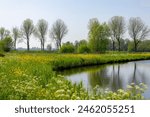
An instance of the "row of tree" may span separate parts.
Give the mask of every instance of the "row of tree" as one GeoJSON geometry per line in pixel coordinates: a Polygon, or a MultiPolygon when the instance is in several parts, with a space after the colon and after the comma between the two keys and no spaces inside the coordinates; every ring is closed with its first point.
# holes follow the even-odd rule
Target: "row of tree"
{"type": "MultiPolygon", "coordinates": [[[[13,45],[16,50],[16,44],[18,40],[21,41],[22,41],[26,40],[27,48],[28,52],[30,49],[30,39],[31,35],[33,35],[39,39],[40,41],[41,46],[41,50],[44,50],[45,46],[46,38],[48,31],[48,22],[46,20],[42,19],[41,18],[35,26],[34,27],[33,21],[31,19],[28,19],[24,20],[22,25],[20,29],[18,27],[14,27],[11,32],[2,27],[0,29],[0,40],[2,40],[6,38],[7,37],[12,37],[13,39],[13,45]]],[[[57,48],[59,49],[61,46],[61,42],[63,37],[67,34],[68,30],[67,27],[64,22],[60,19],[58,19],[52,26],[51,30],[50,31],[50,37],[55,40],[57,48]]]]}
{"type": "Polygon", "coordinates": [[[128,28],[128,32],[130,37],[133,41],[134,45],[134,51],[137,51],[137,49],[140,43],[149,36],[150,30],[148,26],[144,24],[144,22],[140,19],[142,18],[137,17],[133,17],[129,19],[129,22],[127,26],[126,27],[126,23],[124,17],[120,16],[115,16],[111,18],[107,24],[105,23],[101,23],[97,20],[99,19],[91,19],[89,23],[89,44],[91,45],[90,49],[91,48],[93,52],[104,51],[105,51],[108,44],[108,40],[111,39],[112,43],[112,50],[115,50],[115,43],[117,43],[118,47],[117,46],[118,51],[121,51],[121,43],[125,34],[125,33],[128,28]]]}
{"type": "MultiPolygon", "coordinates": [[[[121,16],[115,16],[110,19],[108,23],[104,22],[105,23],[100,23],[98,19],[94,18],[95,19],[90,19],[88,26],[89,31],[88,36],[88,42],[84,43],[84,48],[89,51],[89,48],[91,52],[103,52],[107,50],[111,42],[112,49],[113,51],[117,49],[119,51],[121,51],[123,46],[120,44],[124,43],[124,46],[128,46],[127,45],[130,40],[124,40],[124,36],[127,30],[129,35],[132,40],[132,46],[134,47],[134,51],[137,51],[139,44],[145,39],[149,36],[150,30],[148,26],[144,23],[140,17],[133,17],[129,19],[129,23],[127,24],[126,25],[125,18],[121,16]]],[[[2,27],[1,29],[0,27],[0,38],[1,40],[5,39],[5,37],[11,36],[13,39],[13,43],[15,50],[16,48],[16,44],[18,40],[26,40],[27,48],[28,52],[30,49],[30,39],[31,35],[33,35],[40,40],[41,46],[41,50],[44,50],[45,46],[46,39],[48,31],[48,23],[45,19],[40,19],[36,25],[34,25],[32,20],[31,19],[27,19],[23,21],[23,22],[20,29],[18,27],[14,27],[11,32],[2,27]]],[[[66,25],[61,19],[57,19],[52,26],[49,32],[49,36],[55,41],[57,49],[61,50],[62,45],[61,47],[63,37],[68,33],[68,30],[66,25]]],[[[71,47],[69,42],[65,44],[62,50],[68,46],[71,47]]]]}
{"type": "MultiPolygon", "coordinates": [[[[92,49],[91,49],[88,41],[86,40],[82,40],[78,41],[73,42],[75,43],[67,42],[62,44],[62,47],[61,47],[59,52],[64,53],[93,53],[92,49]]],[[[127,39],[121,39],[120,42],[120,51],[126,51],[131,52],[135,51],[134,44],[133,40],[127,39]]],[[[150,52],[150,40],[144,40],[140,42],[137,49],[138,52],[150,52]]],[[[112,42],[110,39],[108,40],[107,41],[108,44],[104,46],[106,49],[102,51],[97,51],[96,53],[108,51],[112,51],[114,47],[114,51],[117,51],[118,49],[118,45],[116,40],[114,46],[112,42]]],[[[48,50],[50,50],[49,48],[48,50]]]]}

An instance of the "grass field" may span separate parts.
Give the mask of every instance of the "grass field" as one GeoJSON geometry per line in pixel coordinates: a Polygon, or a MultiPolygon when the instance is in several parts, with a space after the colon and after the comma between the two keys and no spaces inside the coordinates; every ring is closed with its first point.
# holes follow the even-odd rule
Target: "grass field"
{"type": "Polygon", "coordinates": [[[55,73],[56,70],[70,69],[69,68],[86,66],[93,65],[97,65],[109,63],[124,62],[136,60],[143,60],[150,59],[150,53],[130,54],[125,53],[121,54],[84,54],[59,54],[39,53],[7,53],[4,57],[0,57],[0,100],[6,99],[7,100],[11,99],[24,100],[29,99],[27,100],[40,99],[49,99],[53,100],[60,99],[66,100],[71,99],[81,99],[85,100],[94,99],[144,99],[141,95],[145,88],[144,84],[135,85],[131,84],[126,91],[120,89],[116,92],[106,91],[108,92],[99,92],[98,87],[99,86],[95,87],[95,90],[93,94],[89,94],[82,86],[82,82],[78,85],[76,84],[72,84],[68,81],[63,78],[65,77],[55,73]]]}

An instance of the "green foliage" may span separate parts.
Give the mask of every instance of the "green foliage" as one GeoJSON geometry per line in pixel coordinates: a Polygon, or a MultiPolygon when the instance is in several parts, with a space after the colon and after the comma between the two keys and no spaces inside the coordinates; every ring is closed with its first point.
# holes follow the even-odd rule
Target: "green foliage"
{"type": "Polygon", "coordinates": [[[46,39],[45,40],[48,29],[48,22],[46,20],[42,19],[40,19],[37,24],[35,30],[34,34],[37,38],[38,36],[39,41],[40,39],[41,45],[41,50],[44,51],[44,50],[46,39]]]}
{"type": "Polygon", "coordinates": [[[73,44],[69,42],[68,42],[64,44],[63,44],[61,48],[60,47],[60,52],[63,53],[74,53],[75,52],[75,48],[73,44]]]}
{"type": "Polygon", "coordinates": [[[120,16],[114,16],[110,19],[109,24],[109,26],[111,37],[115,42],[116,39],[118,47],[118,51],[122,50],[121,49],[121,40],[123,36],[126,31],[125,25],[125,21],[124,17],[120,16]]]}
{"type": "Polygon", "coordinates": [[[89,49],[88,42],[86,40],[82,40],[78,43],[77,48],[77,52],[80,53],[89,53],[90,51],[90,47],[89,49]]]}
{"type": "Polygon", "coordinates": [[[84,44],[80,45],[79,45],[78,49],[78,53],[89,53],[90,51],[90,47],[89,49],[88,45],[84,44]]]}
{"type": "Polygon", "coordinates": [[[30,49],[30,37],[32,34],[33,32],[34,34],[35,30],[33,22],[31,19],[28,19],[24,20],[21,28],[21,33],[23,34],[20,34],[26,38],[23,39],[26,39],[27,43],[26,41],[27,47],[28,52],[30,49]]]}
{"type": "Polygon", "coordinates": [[[92,19],[91,21],[90,19],[89,28],[89,42],[90,48],[92,52],[105,52],[107,50],[108,44],[109,32],[109,28],[106,23],[100,24],[98,20],[96,19],[92,19]]]}
{"type": "Polygon", "coordinates": [[[136,51],[145,52],[150,52],[150,40],[144,40],[143,42],[142,40],[138,47],[137,49],[139,49],[136,51]]]}
{"type": "Polygon", "coordinates": [[[21,33],[18,27],[13,27],[12,31],[13,35],[12,33],[13,41],[13,47],[16,51],[16,46],[18,40],[19,42],[19,38],[21,38],[21,33]]]}
{"type": "Polygon", "coordinates": [[[80,54],[76,54],[62,55],[58,55],[52,63],[52,68],[55,70],[61,70],[70,68],[86,66],[95,65],[99,65],[104,64],[111,63],[126,62],[136,60],[141,60],[150,59],[150,56],[145,54],[136,54],[120,53],[112,53],[107,54],[100,54],[102,55],[96,54],[84,54],[86,55],[80,54]]]}
{"type": "Polygon", "coordinates": [[[128,30],[130,36],[133,40],[134,44],[134,51],[136,52],[141,41],[145,39],[149,36],[150,30],[148,26],[146,25],[145,24],[140,17],[131,17],[129,21],[128,30]]]}
{"type": "Polygon", "coordinates": [[[52,68],[57,66],[57,69],[61,67],[61,68],[65,68],[81,66],[87,65],[100,64],[114,62],[119,62],[129,60],[147,59],[150,58],[150,54],[104,54],[100,55],[92,54],[87,55],[79,54],[57,54],[35,53],[10,53],[12,54],[7,53],[5,58],[0,58],[0,99],[3,100],[15,99],[18,100],[36,100],[40,99],[63,100],[88,100],[95,99],[93,100],[102,99],[112,99],[116,100],[129,99],[143,99],[142,94],[145,89],[145,85],[141,84],[138,85],[132,84],[128,86],[128,90],[124,90],[120,89],[116,92],[107,91],[101,92],[98,87],[98,86],[94,88],[95,92],[93,94],[89,93],[83,88],[82,83],[78,84],[73,84],[69,81],[64,78],[64,76],[56,75],[52,68]]]}
{"type": "MultiPolygon", "coordinates": [[[[145,41],[141,41],[137,47],[136,51],[139,52],[150,52],[150,41],[148,40],[143,40],[145,41]]],[[[134,44],[134,42],[132,41],[130,41],[128,47],[128,51],[131,52],[135,51],[134,44]]]]}
{"type": "Polygon", "coordinates": [[[145,84],[141,83],[137,85],[134,84],[134,83],[130,83],[132,84],[127,86],[127,90],[119,89],[115,92],[104,90],[106,91],[101,91],[99,86],[97,85],[94,89],[93,95],[92,99],[100,99],[115,100],[130,100],[128,99],[133,100],[140,100],[145,98],[142,96],[142,94],[147,88],[147,86],[145,84]]]}
{"type": "Polygon", "coordinates": [[[11,50],[12,46],[12,38],[11,37],[8,37],[4,38],[4,39],[0,41],[0,50],[2,51],[9,52],[11,50]]]}
{"type": "Polygon", "coordinates": [[[133,52],[134,50],[134,43],[132,42],[130,42],[128,46],[128,50],[129,52],[133,52]]]}
{"type": "Polygon", "coordinates": [[[5,55],[1,53],[0,52],[0,57],[4,57],[5,55]]]}
{"type": "Polygon", "coordinates": [[[10,31],[4,28],[5,27],[0,27],[0,40],[1,40],[9,36],[10,36],[10,31]]]}

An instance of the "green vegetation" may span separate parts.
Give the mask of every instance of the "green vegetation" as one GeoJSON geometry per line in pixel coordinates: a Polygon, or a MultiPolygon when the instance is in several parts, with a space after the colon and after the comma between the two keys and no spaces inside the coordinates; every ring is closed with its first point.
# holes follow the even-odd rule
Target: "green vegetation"
{"type": "Polygon", "coordinates": [[[35,30],[33,22],[31,19],[27,19],[23,21],[23,24],[21,28],[22,37],[23,35],[25,40],[26,38],[27,49],[29,52],[30,48],[30,38],[32,34],[32,32],[33,34],[35,30]]]}
{"type": "Polygon", "coordinates": [[[11,50],[12,46],[12,41],[11,37],[5,37],[4,39],[0,41],[0,50],[2,51],[9,52],[11,50]]]}
{"type": "Polygon", "coordinates": [[[145,60],[150,59],[150,53],[139,53],[133,54],[125,52],[118,52],[115,50],[122,51],[150,51],[149,47],[149,41],[147,40],[144,41],[150,32],[150,29],[143,22],[140,18],[131,18],[129,21],[128,31],[132,41],[129,39],[123,39],[124,35],[126,31],[126,23],[124,17],[120,16],[113,16],[108,23],[104,22],[99,22],[97,18],[89,20],[88,30],[89,28],[88,38],[80,41],[75,41],[75,43],[67,42],[62,45],[62,39],[67,35],[68,31],[67,25],[60,19],[56,20],[48,32],[48,22],[43,19],[39,20],[36,27],[31,19],[24,20],[21,26],[21,29],[14,27],[11,32],[3,27],[0,28],[0,94],[0,99],[143,99],[142,94],[145,88],[144,84],[137,85],[133,84],[125,91],[120,89],[116,92],[106,91],[103,92],[99,91],[99,86],[95,87],[92,95],[83,88],[82,83],[78,85],[65,80],[64,76],[61,76],[55,72],[57,71],[77,67],[106,64],[109,63],[115,63],[131,61],[138,60],[145,60]],[[30,51],[30,41],[33,34],[39,39],[42,51],[35,51],[37,52],[30,51]],[[26,41],[28,53],[24,52],[17,51],[17,43],[22,41],[26,41]],[[52,48],[52,44],[50,41],[47,47],[47,51],[45,51],[46,38],[49,31],[49,37],[56,43],[56,49],[52,48]],[[4,53],[10,51],[11,49],[15,50],[11,53],[4,53]],[[49,52],[59,52],[54,54],[49,54],[49,52]],[[59,54],[61,53],[75,53],[73,54],[59,54]],[[111,51],[107,55],[107,51],[111,51]],[[92,54],[94,53],[101,53],[99,54],[92,54]],[[77,54],[79,53],[85,53],[83,54],[77,54]]]}
{"type": "Polygon", "coordinates": [[[60,49],[60,52],[63,53],[74,53],[75,52],[75,48],[73,44],[69,42],[65,43],[64,43],[60,49]]]}
{"type": "Polygon", "coordinates": [[[77,48],[76,46],[77,52],[78,53],[90,53],[90,49],[88,45],[88,42],[86,40],[82,40],[80,41],[76,44],[77,48]]]}
{"type": "Polygon", "coordinates": [[[117,92],[107,91],[102,92],[99,90],[99,86],[96,86],[94,89],[94,96],[91,98],[96,99],[100,99],[115,100],[128,100],[126,99],[135,100],[144,99],[144,98],[141,94],[145,92],[143,91],[147,89],[147,86],[142,83],[138,84],[140,85],[136,85],[133,83],[132,82],[130,86],[129,84],[126,91],[125,91],[121,89],[117,90],[117,92]]]}
{"type": "Polygon", "coordinates": [[[50,36],[54,41],[55,39],[57,49],[60,49],[61,47],[62,40],[64,37],[68,32],[68,30],[66,24],[64,23],[65,22],[60,19],[56,20],[56,21],[53,25],[50,31],[50,36]]]}
{"type": "MultiPolygon", "coordinates": [[[[150,40],[145,40],[141,42],[140,42],[137,48],[137,51],[140,52],[149,52],[150,50],[150,40]]],[[[130,51],[131,52],[135,50],[134,47],[134,43],[132,42],[130,42],[128,47],[128,51],[130,51]]]]}
{"type": "Polygon", "coordinates": [[[78,53],[90,53],[90,49],[87,44],[82,44],[80,45],[79,45],[78,49],[78,53]]]}
{"type": "Polygon", "coordinates": [[[0,52],[0,57],[4,57],[5,55],[1,53],[0,52]]]}
{"type": "Polygon", "coordinates": [[[92,94],[88,93],[84,88],[83,90],[82,82],[78,85],[70,82],[64,79],[64,77],[57,74],[52,69],[58,70],[67,68],[83,66],[88,65],[92,65],[108,63],[119,62],[123,62],[133,60],[150,59],[150,54],[100,54],[102,55],[96,54],[58,54],[36,53],[7,53],[5,57],[1,57],[0,60],[0,99],[37,99],[93,99],[143,99],[142,94],[145,88],[143,84],[136,86],[132,84],[126,91],[120,89],[116,92],[107,91],[103,92],[99,92],[99,88],[95,86],[95,92],[92,94]]]}
{"type": "Polygon", "coordinates": [[[36,34],[34,34],[37,38],[38,36],[39,41],[40,39],[41,46],[41,50],[44,51],[45,44],[46,40],[46,35],[48,31],[48,22],[46,20],[42,19],[40,20],[39,20],[36,26],[36,30],[35,28],[36,31],[34,33],[36,34]]]}
{"type": "MultiPolygon", "coordinates": [[[[60,19],[57,19],[52,25],[50,29],[49,29],[47,20],[43,19],[38,20],[37,24],[35,25],[32,19],[25,19],[22,24],[20,29],[17,27],[13,27],[11,31],[8,30],[3,27],[0,27],[0,39],[1,41],[5,39],[7,37],[11,37],[13,43],[12,47],[8,49],[12,49],[16,50],[19,42],[25,42],[27,46],[27,50],[30,51],[30,40],[36,38],[32,38],[32,36],[36,37],[39,40],[42,52],[46,50],[55,52],[53,51],[64,53],[73,53],[71,52],[80,53],[103,53],[109,51],[118,51],[141,52],[150,51],[149,46],[150,45],[145,42],[149,42],[148,37],[149,39],[150,30],[149,26],[145,24],[141,18],[137,17],[131,17],[127,25],[125,18],[122,16],[113,16],[109,21],[103,22],[100,21],[96,18],[90,19],[88,25],[88,34],[86,39],[79,41],[78,42],[79,38],[74,42],[69,41],[65,43],[62,48],[63,39],[68,33],[68,28],[64,21],[60,19]],[[130,37],[131,38],[126,38],[125,34],[127,30],[130,37]],[[45,49],[46,44],[48,41],[49,45],[47,45],[47,49],[45,49]],[[54,41],[55,45],[55,48],[52,47],[54,41]],[[50,39],[46,38],[50,36],[50,39]],[[142,46],[144,45],[142,44],[146,45],[148,46],[142,46]]],[[[38,49],[39,51],[39,48],[34,47],[34,49],[38,49]]],[[[2,48],[0,48],[0,51],[2,51],[2,48]]],[[[20,48],[23,49],[25,48],[20,48]]]]}
{"type": "Polygon", "coordinates": [[[123,36],[126,31],[125,27],[126,23],[125,25],[125,21],[124,17],[120,16],[115,16],[111,18],[109,22],[110,34],[112,36],[110,36],[113,43],[113,51],[114,49],[115,44],[117,41],[117,45],[118,51],[121,51],[121,41],[123,36]]]}
{"type": "Polygon", "coordinates": [[[120,54],[99,54],[101,55],[97,54],[73,54],[63,55],[59,55],[55,56],[56,60],[52,62],[52,66],[53,70],[60,70],[76,67],[89,66],[94,65],[98,65],[110,63],[114,63],[125,62],[136,60],[143,60],[150,59],[150,55],[148,54],[133,54],[124,53],[120,54]]]}
{"type": "Polygon", "coordinates": [[[91,50],[91,51],[95,53],[96,52],[105,52],[107,49],[108,44],[109,32],[109,28],[106,23],[102,24],[101,25],[97,19],[91,19],[89,23],[89,46],[91,50]]]}

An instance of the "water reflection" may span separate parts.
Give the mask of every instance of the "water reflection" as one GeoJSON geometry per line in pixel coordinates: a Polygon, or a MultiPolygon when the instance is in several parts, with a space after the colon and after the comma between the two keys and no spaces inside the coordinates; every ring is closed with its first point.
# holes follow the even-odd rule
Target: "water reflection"
{"type": "MultiPolygon", "coordinates": [[[[72,81],[74,83],[78,83],[82,81],[85,88],[90,91],[97,85],[98,85],[102,88],[100,89],[108,89],[114,91],[115,91],[121,88],[122,89],[126,89],[126,87],[127,85],[132,83],[133,82],[136,84],[143,83],[148,84],[146,85],[150,86],[150,65],[150,61],[139,61],[137,62],[130,62],[123,64],[119,64],[107,65],[92,67],[74,69],[68,70],[61,72],[61,74],[66,75],[67,79],[72,81]]],[[[148,90],[143,94],[146,98],[150,98],[150,88],[149,86],[148,90]]]]}

